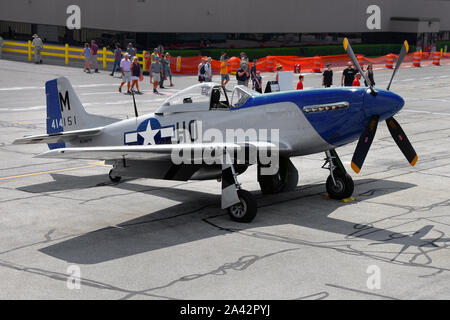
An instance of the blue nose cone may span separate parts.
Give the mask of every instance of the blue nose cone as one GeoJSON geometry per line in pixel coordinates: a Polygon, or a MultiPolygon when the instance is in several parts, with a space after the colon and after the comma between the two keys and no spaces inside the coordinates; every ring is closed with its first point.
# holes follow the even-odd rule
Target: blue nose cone
{"type": "Polygon", "coordinates": [[[403,107],[405,102],[401,96],[392,92],[384,90],[378,90],[378,94],[375,96],[371,94],[368,89],[364,97],[364,110],[367,117],[372,117],[370,116],[376,115],[380,116],[380,121],[388,118],[394,115],[400,111],[403,107]]]}

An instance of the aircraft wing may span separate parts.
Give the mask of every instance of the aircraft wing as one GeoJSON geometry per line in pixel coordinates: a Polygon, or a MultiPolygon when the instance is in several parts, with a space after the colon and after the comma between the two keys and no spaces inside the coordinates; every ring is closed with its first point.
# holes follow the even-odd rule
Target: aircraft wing
{"type": "Polygon", "coordinates": [[[23,138],[17,139],[13,142],[13,145],[24,144],[33,144],[44,143],[48,144],[68,142],[73,139],[86,137],[93,136],[97,135],[101,133],[104,127],[97,127],[99,128],[94,128],[78,130],[58,133],[29,136],[23,138]]]}
{"type": "Polygon", "coordinates": [[[140,146],[117,146],[95,147],[73,148],[66,148],[56,149],[37,155],[38,158],[52,158],[75,159],[98,160],[117,160],[121,159],[136,160],[171,159],[171,155],[177,155],[181,158],[186,155],[190,161],[201,159],[201,160],[210,159],[222,155],[225,149],[230,152],[243,151],[263,151],[267,150],[274,151],[279,151],[278,147],[274,144],[269,142],[247,142],[243,143],[206,143],[200,144],[196,143],[190,144],[168,144],[140,146]]]}

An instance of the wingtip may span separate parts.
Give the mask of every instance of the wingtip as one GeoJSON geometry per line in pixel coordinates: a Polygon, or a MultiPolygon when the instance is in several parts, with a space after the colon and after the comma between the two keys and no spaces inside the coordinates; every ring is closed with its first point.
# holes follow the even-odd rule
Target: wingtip
{"type": "Polygon", "coordinates": [[[361,169],[352,161],[351,163],[351,167],[355,173],[359,174],[361,169]]]}
{"type": "Polygon", "coordinates": [[[418,155],[416,154],[413,160],[410,162],[411,166],[415,166],[418,160],[418,155]]]}

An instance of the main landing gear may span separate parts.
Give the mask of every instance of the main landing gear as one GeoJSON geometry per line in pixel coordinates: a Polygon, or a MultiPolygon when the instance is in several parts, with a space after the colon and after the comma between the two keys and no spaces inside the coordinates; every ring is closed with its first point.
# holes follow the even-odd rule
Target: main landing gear
{"type": "Polygon", "coordinates": [[[258,165],[258,181],[260,185],[261,190],[263,194],[274,194],[284,192],[288,192],[296,189],[299,178],[298,172],[297,170],[289,158],[279,157],[279,169],[277,173],[273,175],[261,175],[261,165],[258,165]]]}
{"type": "Polygon", "coordinates": [[[326,184],[326,189],[330,197],[330,198],[340,200],[348,198],[352,196],[354,189],[354,183],[350,175],[346,171],[339,158],[335,150],[330,150],[325,152],[326,155],[325,164],[321,167],[330,171],[330,175],[327,179],[326,184]]]}
{"type": "MultiPolygon", "coordinates": [[[[255,218],[257,210],[257,204],[252,194],[247,191],[243,190],[237,180],[237,176],[233,164],[227,167],[223,166],[222,173],[222,207],[227,209],[231,219],[238,222],[250,222],[255,218]]],[[[289,158],[280,158],[280,163],[278,172],[273,175],[265,175],[261,174],[262,165],[258,165],[258,180],[263,194],[273,194],[292,191],[297,187],[299,176],[297,170],[289,158]]]]}

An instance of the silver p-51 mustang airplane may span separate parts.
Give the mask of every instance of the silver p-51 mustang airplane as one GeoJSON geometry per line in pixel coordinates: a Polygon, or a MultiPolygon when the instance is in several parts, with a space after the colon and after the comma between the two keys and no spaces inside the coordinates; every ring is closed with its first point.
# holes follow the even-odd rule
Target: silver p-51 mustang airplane
{"type": "MultiPolygon", "coordinates": [[[[250,222],[256,216],[257,206],[252,194],[240,188],[237,177],[253,164],[258,165],[258,179],[262,192],[266,194],[290,191],[298,185],[298,173],[289,158],[325,151],[326,161],[324,166],[331,172],[325,184],[331,198],[342,199],[350,197],[354,189],[353,179],[349,176],[334,149],[359,139],[350,167],[359,173],[375,135],[378,122],[385,120],[393,138],[412,166],[416,164],[418,157],[400,126],[393,117],[404,106],[404,100],[398,95],[389,91],[390,84],[408,50],[408,45],[405,40],[387,90],[377,90],[371,87],[328,88],[260,94],[242,86],[236,86],[230,101],[224,88],[215,83],[205,83],[192,86],[168,98],[154,113],[120,121],[90,114],[86,112],[67,79],[63,77],[46,82],[47,108],[47,134],[16,139],[15,144],[47,143],[51,150],[37,156],[45,158],[88,159],[102,160],[113,166],[109,174],[111,180],[116,183],[124,176],[186,181],[193,180],[222,179],[222,208],[227,209],[233,221],[250,222]],[[229,139],[219,141],[218,136],[225,137],[230,129],[242,133],[270,131],[270,134],[235,136],[229,139]],[[236,154],[244,154],[243,159],[236,154]]],[[[365,76],[346,38],[344,47],[360,73],[365,76]]]]}

